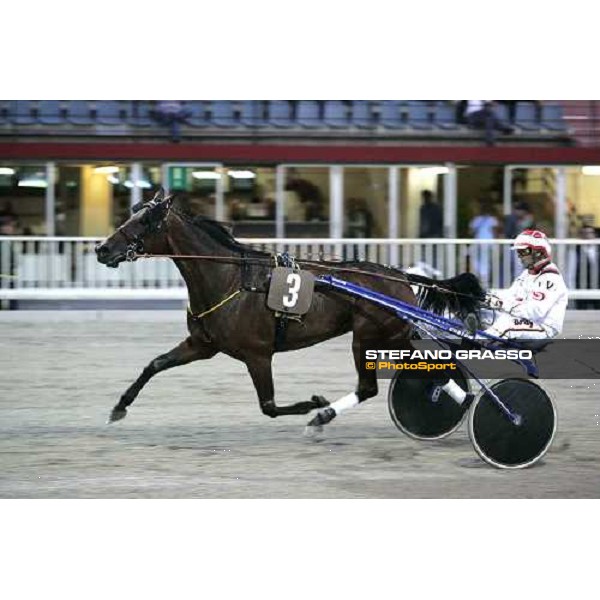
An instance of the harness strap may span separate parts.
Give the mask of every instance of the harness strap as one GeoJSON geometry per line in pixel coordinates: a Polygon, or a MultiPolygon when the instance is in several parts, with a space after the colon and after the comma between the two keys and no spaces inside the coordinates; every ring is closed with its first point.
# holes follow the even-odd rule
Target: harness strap
{"type": "Polygon", "coordinates": [[[545,258],[540,261],[529,269],[527,270],[532,274],[537,275],[541,273],[545,269],[546,269],[551,262],[551,258],[545,258]]]}
{"type": "Polygon", "coordinates": [[[247,258],[246,252],[242,252],[242,259],[240,262],[240,267],[241,289],[247,289],[251,287],[250,283],[251,275],[250,277],[251,269],[250,271],[251,266],[249,262],[245,259],[247,258]]]}
{"type": "Polygon", "coordinates": [[[557,268],[551,267],[547,267],[539,273],[540,275],[543,274],[560,274],[560,273],[557,268]]]}
{"type": "Polygon", "coordinates": [[[275,350],[280,352],[283,348],[287,332],[288,320],[287,315],[283,314],[277,314],[275,322],[275,350]]]}
{"type": "Polygon", "coordinates": [[[217,304],[203,312],[198,314],[194,314],[192,313],[190,304],[188,302],[187,310],[190,315],[193,319],[200,319],[218,309],[234,298],[236,296],[243,290],[238,289],[217,304]]]}

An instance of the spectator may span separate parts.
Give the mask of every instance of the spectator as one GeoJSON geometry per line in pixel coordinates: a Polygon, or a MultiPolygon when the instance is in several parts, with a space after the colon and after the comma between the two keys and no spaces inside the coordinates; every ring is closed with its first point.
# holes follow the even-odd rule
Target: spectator
{"type": "MultiPolygon", "coordinates": [[[[584,244],[577,246],[574,253],[571,256],[569,273],[574,274],[575,280],[574,284],[575,289],[579,290],[600,289],[600,258],[598,245],[584,244]]],[[[575,301],[575,308],[583,310],[596,310],[600,309],[600,300],[594,299],[579,299],[575,301]]],[[[579,237],[584,240],[592,240],[597,239],[595,227],[584,225],[580,230],[579,237]]]]}
{"type": "Polygon", "coordinates": [[[367,208],[365,200],[361,198],[351,198],[348,202],[348,211],[346,237],[355,238],[370,238],[372,235],[373,217],[371,213],[367,208]]]}
{"type": "Polygon", "coordinates": [[[494,214],[494,210],[491,201],[482,197],[479,201],[479,214],[472,219],[469,226],[474,238],[477,239],[495,239],[497,230],[499,223],[497,218],[494,214]]]}
{"type": "Polygon", "coordinates": [[[13,236],[18,235],[18,224],[17,220],[12,216],[0,215],[0,236],[13,236]]]}
{"type": "MultiPolygon", "coordinates": [[[[471,221],[469,225],[470,230],[474,238],[478,240],[491,240],[496,239],[499,222],[493,212],[492,203],[488,200],[483,198],[479,200],[480,214],[474,217],[471,221]]],[[[485,243],[475,245],[472,249],[472,253],[474,269],[482,281],[485,286],[489,285],[490,265],[490,244],[485,243]]]]}
{"type": "Polygon", "coordinates": [[[513,202],[511,209],[511,213],[505,216],[504,221],[504,239],[514,239],[522,229],[520,229],[518,223],[519,219],[518,210],[518,203],[513,202]]]}
{"type": "Polygon", "coordinates": [[[424,190],[421,192],[422,202],[420,212],[419,238],[439,238],[443,237],[443,214],[442,209],[435,200],[433,194],[430,190],[424,190]]]}
{"type": "Polygon", "coordinates": [[[518,202],[515,207],[515,211],[517,216],[517,226],[519,231],[527,229],[537,229],[534,216],[527,202],[518,202]]]}
{"type": "MultiPolygon", "coordinates": [[[[363,198],[350,198],[347,205],[348,209],[346,223],[345,237],[359,239],[371,238],[374,219],[371,213],[367,207],[366,202],[363,198]]],[[[360,245],[352,245],[350,253],[344,253],[344,259],[348,259],[356,261],[366,260],[365,247],[360,245]]]]}
{"type": "Polygon", "coordinates": [[[7,219],[12,219],[16,220],[17,216],[10,201],[7,201],[4,206],[0,211],[0,220],[7,219]]]}
{"type": "Polygon", "coordinates": [[[468,100],[465,110],[465,115],[466,123],[471,127],[485,130],[485,143],[490,146],[495,144],[495,132],[500,131],[506,134],[512,134],[515,128],[500,120],[495,113],[492,101],[474,100],[468,100]]]}
{"type": "Polygon", "coordinates": [[[180,142],[180,124],[185,123],[190,114],[190,112],[185,109],[181,101],[157,101],[156,110],[151,114],[160,124],[171,127],[172,142],[180,142]]]}
{"type": "Polygon", "coordinates": [[[277,209],[276,202],[272,197],[268,197],[264,200],[267,206],[267,218],[270,220],[274,221],[276,218],[276,211],[277,209]]]}
{"type": "Polygon", "coordinates": [[[304,208],[306,221],[320,221],[325,220],[324,211],[324,200],[321,192],[317,185],[305,179],[297,177],[293,177],[286,182],[285,191],[294,191],[298,196],[300,201],[304,208]]]}
{"type": "Polygon", "coordinates": [[[514,202],[512,206],[512,212],[504,218],[504,237],[507,239],[513,239],[517,234],[526,229],[535,229],[536,226],[533,214],[532,214],[528,203],[524,202],[514,202]]]}
{"type": "Polygon", "coordinates": [[[229,219],[232,221],[238,221],[244,219],[245,215],[245,208],[240,200],[234,197],[230,202],[230,212],[229,219]]]}

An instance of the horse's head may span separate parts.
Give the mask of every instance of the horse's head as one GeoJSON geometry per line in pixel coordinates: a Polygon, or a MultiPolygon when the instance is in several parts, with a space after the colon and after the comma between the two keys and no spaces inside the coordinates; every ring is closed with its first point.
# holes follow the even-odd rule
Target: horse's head
{"type": "Polygon", "coordinates": [[[144,203],[140,202],[134,206],[132,216],[102,243],[97,245],[95,249],[98,261],[110,267],[116,267],[125,260],[131,261],[135,260],[137,255],[145,252],[150,253],[164,253],[166,248],[165,221],[174,198],[172,195],[165,196],[162,187],[149,202],[144,203]]]}

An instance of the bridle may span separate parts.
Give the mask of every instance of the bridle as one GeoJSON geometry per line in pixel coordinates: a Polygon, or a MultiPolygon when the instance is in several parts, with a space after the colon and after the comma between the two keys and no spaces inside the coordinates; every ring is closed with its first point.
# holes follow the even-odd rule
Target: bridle
{"type": "Polygon", "coordinates": [[[126,248],[125,257],[127,262],[132,262],[136,260],[137,255],[144,253],[144,244],[141,238],[148,232],[144,232],[133,237],[127,234],[125,230],[119,227],[118,233],[125,239],[126,244],[126,248]]]}
{"type": "Polygon", "coordinates": [[[134,262],[138,256],[145,254],[145,250],[143,238],[147,235],[157,233],[161,230],[171,208],[171,202],[169,201],[163,214],[158,218],[155,217],[154,212],[159,206],[164,207],[163,203],[151,201],[141,206],[136,210],[136,206],[133,207],[134,213],[144,208],[150,211],[141,218],[145,229],[134,237],[127,233],[123,226],[119,227],[117,231],[124,239],[126,244],[126,248],[125,257],[127,262],[134,262]]]}

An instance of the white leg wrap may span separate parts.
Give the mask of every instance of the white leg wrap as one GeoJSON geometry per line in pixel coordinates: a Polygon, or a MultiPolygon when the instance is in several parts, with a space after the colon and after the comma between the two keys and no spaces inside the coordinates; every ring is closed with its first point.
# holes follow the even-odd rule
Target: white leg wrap
{"type": "Polygon", "coordinates": [[[450,381],[441,388],[450,395],[458,404],[462,404],[466,397],[466,393],[454,380],[450,379],[450,381]]]}
{"type": "Polygon", "coordinates": [[[330,407],[334,409],[337,416],[343,411],[356,406],[359,402],[357,395],[354,393],[352,393],[347,395],[332,403],[330,407]]]}

